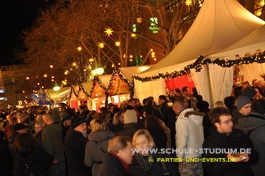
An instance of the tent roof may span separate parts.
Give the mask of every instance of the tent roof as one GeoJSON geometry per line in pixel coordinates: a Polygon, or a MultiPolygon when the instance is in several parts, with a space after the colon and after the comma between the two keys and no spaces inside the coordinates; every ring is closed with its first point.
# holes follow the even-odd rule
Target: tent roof
{"type": "Polygon", "coordinates": [[[217,58],[221,59],[225,58],[230,59],[235,59],[236,55],[238,55],[241,57],[242,57],[246,54],[255,54],[255,52],[259,50],[259,52],[265,50],[265,25],[264,25],[259,28],[251,33],[241,40],[235,43],[218,53],[208,56],[207,58],[215,59],[217,58]]]}
{"type": "Polygon", "coordinates": [[[81,84],[86,92],[89,93],[90,93],[91,90],[93,86],[93,82],[86,82],[81,84]]]}
{"type": "Polygon", "coordinates": [[[98,76],[99,80],[101,81],[105,88],[108,88],[112,75],[110,74],[106,75],[104,75],[98,76]]]}
{"type": "MultiPolygon", "coordinates": [[[[241,39],[256,29],[264,24],[264,21],[260,19],[248,11],[235,0],[205,0],[202,7],[193,24],[182,40],[180,42],[166,57],[148,70],[144,75],[151,75],[146,73],[151,71],[156,70],[156,73],[169,71],[170,72],[174,71],[177,69],[171,70],[173,64],[174,65],[179,64],[184,62],[193,61],[199,56],[205,56],[214,53],[218,52],[232,44],[241,39]]],[[[149,72],[153,74],[155,72],[149,72]]]]}
{"type": "Polygon", "coordinates": [[[132,75],[136,75],[149,69],[150,67],[150,65],[143,65],[145,66],[139,66],[125,67],[121,67],[119,68],[120,72],[126,77],[127,81],[128,79],[131,83],[132,79],[132,75]]]}
{"type": "Polygon", "coordinates": [[[70,87],[65,87],[61,88],[59,91],[55,91],[52,89],[46,89],[45,91],[50,99],[54,99],[63,98],[66,94],[70,92],[71,88],[70,90],[70,87]]]}

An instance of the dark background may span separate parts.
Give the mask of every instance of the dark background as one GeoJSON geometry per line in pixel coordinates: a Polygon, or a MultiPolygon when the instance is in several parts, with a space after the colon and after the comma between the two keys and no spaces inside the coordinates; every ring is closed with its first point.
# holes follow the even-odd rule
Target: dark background
{"type": "Polygon", "coordinates": [[[0,66],[14,64],[19,64],[22,62],[15,59],[14,53],[22,48],[23,40],[22,31],[29,29],[33,24],[34,19],[38,16],[38,10],[42,4],[40,0],[0,0],[0,66]]]}

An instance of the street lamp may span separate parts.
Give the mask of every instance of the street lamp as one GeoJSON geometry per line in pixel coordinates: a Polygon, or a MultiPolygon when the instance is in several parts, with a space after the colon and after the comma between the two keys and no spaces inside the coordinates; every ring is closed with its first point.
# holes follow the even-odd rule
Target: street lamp
{"type": "Polygon", "coordinates": [[[53,88],[54,92],[55,90],[56,92],[60,90],[60,86],[58,86],[56,80],[55,82],[55,86],[53,88]]]}

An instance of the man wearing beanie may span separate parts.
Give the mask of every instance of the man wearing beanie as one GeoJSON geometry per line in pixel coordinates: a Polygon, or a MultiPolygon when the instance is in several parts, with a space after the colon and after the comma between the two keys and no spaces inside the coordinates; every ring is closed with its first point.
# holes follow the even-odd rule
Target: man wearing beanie
{"type": "Polygon", "coordinates": [[[236,125],[239,118],[241,118],[248,115],[249,113],[250,115],[251,109],[251,105],[252,101],[249,97],[245,96],[241,95],[243,96],[240,96],[236,99],[235,104],[237,108],[237,111],[236,111],[232,114],[234,122],[234,125],[236,125]]]}
{"type": "Polygon", "coordinates": [[[131,140],[135,132],[139,129],[137,121],[138,118],[135,110],[133,109],[127,109],[125,113],[124,114],[124,124],[123,129],[119,130],[116,134],[116,136],[127,136],[131,138],[131,140]]]}
{"type": "Polygon", "coordinates": [[[88,141],[87,136],[87,125],[85,119],[81,117],[74,117],[72,120],[72,128],[66,136],[65,141],[65,149],[67,162],[68,176],[87,176],[92,175],[92,171],[91,167],[86,166],[84,162],[85,154],[85,149],[87,141],[88,141]]]}
{"type": "Polygon", "coordinates": [[[248,87],[242,90],[242,95],[246,96],[250,99],[253,100],[255,98],[256,94],[256,92],[254,88],[252,87],[248,87]]]}

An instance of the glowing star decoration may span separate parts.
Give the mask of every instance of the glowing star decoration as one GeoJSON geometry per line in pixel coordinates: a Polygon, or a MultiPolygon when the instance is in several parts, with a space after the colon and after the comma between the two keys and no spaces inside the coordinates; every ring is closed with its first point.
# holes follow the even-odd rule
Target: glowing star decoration
{"type": "Polygon", "coordinates": [[[136,36],[136,34],[132,33],[131,36],[133,38],[137,37],[136,36]]]}
{"type": "Polygon", "coordinates": [[[142,23],[142,20],[144,20],[140,17],[138,17],[137,19],[136,17],[136,21],[138,24],[142,23]]]}
{"type": "Polygon", "coordinates": [[[106,28],[106,30],[104,31],[108,37],[109,36],[112,35],[114,31],[110,28],[106,28]]]}
{"type": "Polygon", "coordinates": [[[190,6],[192,4],[192,0],[186,0],[185,4],[188,6],[190,6]]]}
{"type": "Polygon", "coordinates": [[[98,46],[101,48],[104,48],[105,44],[102,42],[100,42],[98,46]]]}

